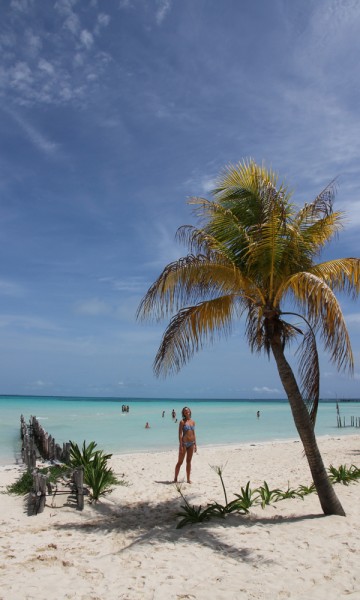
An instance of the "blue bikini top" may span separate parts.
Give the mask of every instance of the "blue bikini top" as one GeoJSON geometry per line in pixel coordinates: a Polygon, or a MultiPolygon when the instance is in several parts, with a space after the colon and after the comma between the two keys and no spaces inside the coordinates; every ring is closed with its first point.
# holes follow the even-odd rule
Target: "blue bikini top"
{"type": "Polygon", "coordinates": [[[194,431],[194,426],[190,425],[186,425],[186,423],[183,427],[183,432],[189,431],[190,430],[194,431]]]}

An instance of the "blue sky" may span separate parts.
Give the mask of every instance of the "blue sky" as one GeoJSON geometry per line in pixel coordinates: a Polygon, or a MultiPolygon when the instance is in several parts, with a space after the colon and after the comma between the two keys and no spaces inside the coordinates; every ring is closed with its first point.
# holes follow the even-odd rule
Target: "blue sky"
{"type": "MultiPolygon", "coordinates": [[[[335,209],[347,211],[347,226],[323,257],[359,256],[360,194],[360,115],[359,111],[360,5],[356,0],[51,0],[2,0],[0,26],[0,197],[1,205],[0,340],[0,394],[18,394],[168,397],[284,398],[274,362],[250,354],[239,323],[227,341],[222,341],[198,354],[177,376],[158,380],[152,373],[152,363],[166,324],[138,323],[134,317],[140,299],[167,263],[187,253],[173,238],[179,225],[195,222],[186,200],[191,196],[207,196],[222,166],[250,157],[275,169],[293,190],[296,203],[310,202],[333,177],[339,177],[335,209]]],[[[360,301],[340,300],[350,333],[355,357],[355,377],[338,374],[322,353],[321,397],[360,397],[360,301]]]]}

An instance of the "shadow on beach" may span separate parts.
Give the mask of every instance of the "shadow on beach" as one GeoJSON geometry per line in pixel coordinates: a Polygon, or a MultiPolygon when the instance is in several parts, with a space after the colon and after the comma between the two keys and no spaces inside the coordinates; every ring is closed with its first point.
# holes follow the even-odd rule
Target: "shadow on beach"
{"type": "Polygon", "coordinates": [[[116,535],[116,532],[125,535],[122,548],[115,553],[117,554],[146,545],[152,546],[165,543],[187,545],[192,544],[204,546],[217,553],[230,556],[236,560],[250,563],[273,562],[262,556],[261,551],[248,547],[240,547],[244,540],[239,535],[237,539],[238,545],[224,541],[223,532],[228,528],[243,528],[247,529],[267,527],[274,528],[280,525],[323,518],[324,514],[317,514],[263,517],[252,514],[248,515],[230,515],[224,520],[215,518],[210,521],[187,526],[176,530],[177,514],[181,507],[178,498],[150,505],[146,502],[140,502],[130,506],[122,506],[115,503],[99,503],[93,506],[94,518],[84,523],[62,523],[54,524],[54,529],[69,531],[77,530],[85,534],[91,534],[96,533],[116,535]]]}

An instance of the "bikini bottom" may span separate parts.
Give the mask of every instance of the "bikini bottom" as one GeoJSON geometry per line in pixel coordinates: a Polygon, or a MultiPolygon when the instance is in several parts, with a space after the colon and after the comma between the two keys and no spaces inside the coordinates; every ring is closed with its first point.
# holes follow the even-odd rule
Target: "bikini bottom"
{"type": "Polygon", "coordinates": [[[182,442],[182,445],[186,447],[186,449],[187,449],[194,445],[195,442],[193,441],[189,441],[191,442],[182,442]]]}

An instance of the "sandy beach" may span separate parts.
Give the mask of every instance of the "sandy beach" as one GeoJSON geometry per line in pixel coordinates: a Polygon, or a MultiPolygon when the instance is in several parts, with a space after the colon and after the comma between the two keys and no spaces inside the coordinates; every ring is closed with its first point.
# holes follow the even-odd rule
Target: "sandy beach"
{"type": "MultiPolygon", "coordinates": [[[[117,487],[97,505],[86,504],[82,512],[68,505],[67,496],[57,496],[52,507],[50,496],[43,514],[28,517],[24,498],[4,493],[7,485],[18,479],[21,466],[2,467],[0,471],[1,540],[0,577],[0,600],[43,600],[48,599],[114,600],[217,599],[221,600],[264,599],[274,600],[311,598],[317,600],[360,599],[360,581],[358,575],[358,562],[360,547],[360,482],[345,486],[337,483],[336,490],[346,512],[346,517],[323,517],[317,496],[312,494],[302,499],[283,500],[265,508],[252,507],[249,515],[234,515],[178,529],[176,515],[183,501],[171,480],[177,456],[175,447],[173,452],[124,455],[111,458],[111,464],[116,474],[128,484],[117,487]]],[[[220,480],[210,465],[225,466],[223,475],[229,500],[250,480],[252,488],[261,485],[265,479],[271,488],[287,488],[310,483],[310,475],[300,442],[292,441],[232,447],[200,448],[193,460],[192,485],[184,484],[181,489],[191,504],[204,505],[213,500],[225,503],[220,480]]],[[[326,466],[360,464],[360,436],[320,438],[319,444],[326,466]]],[[[185,480],[183,466],[179,480],[185,480]]]]}

